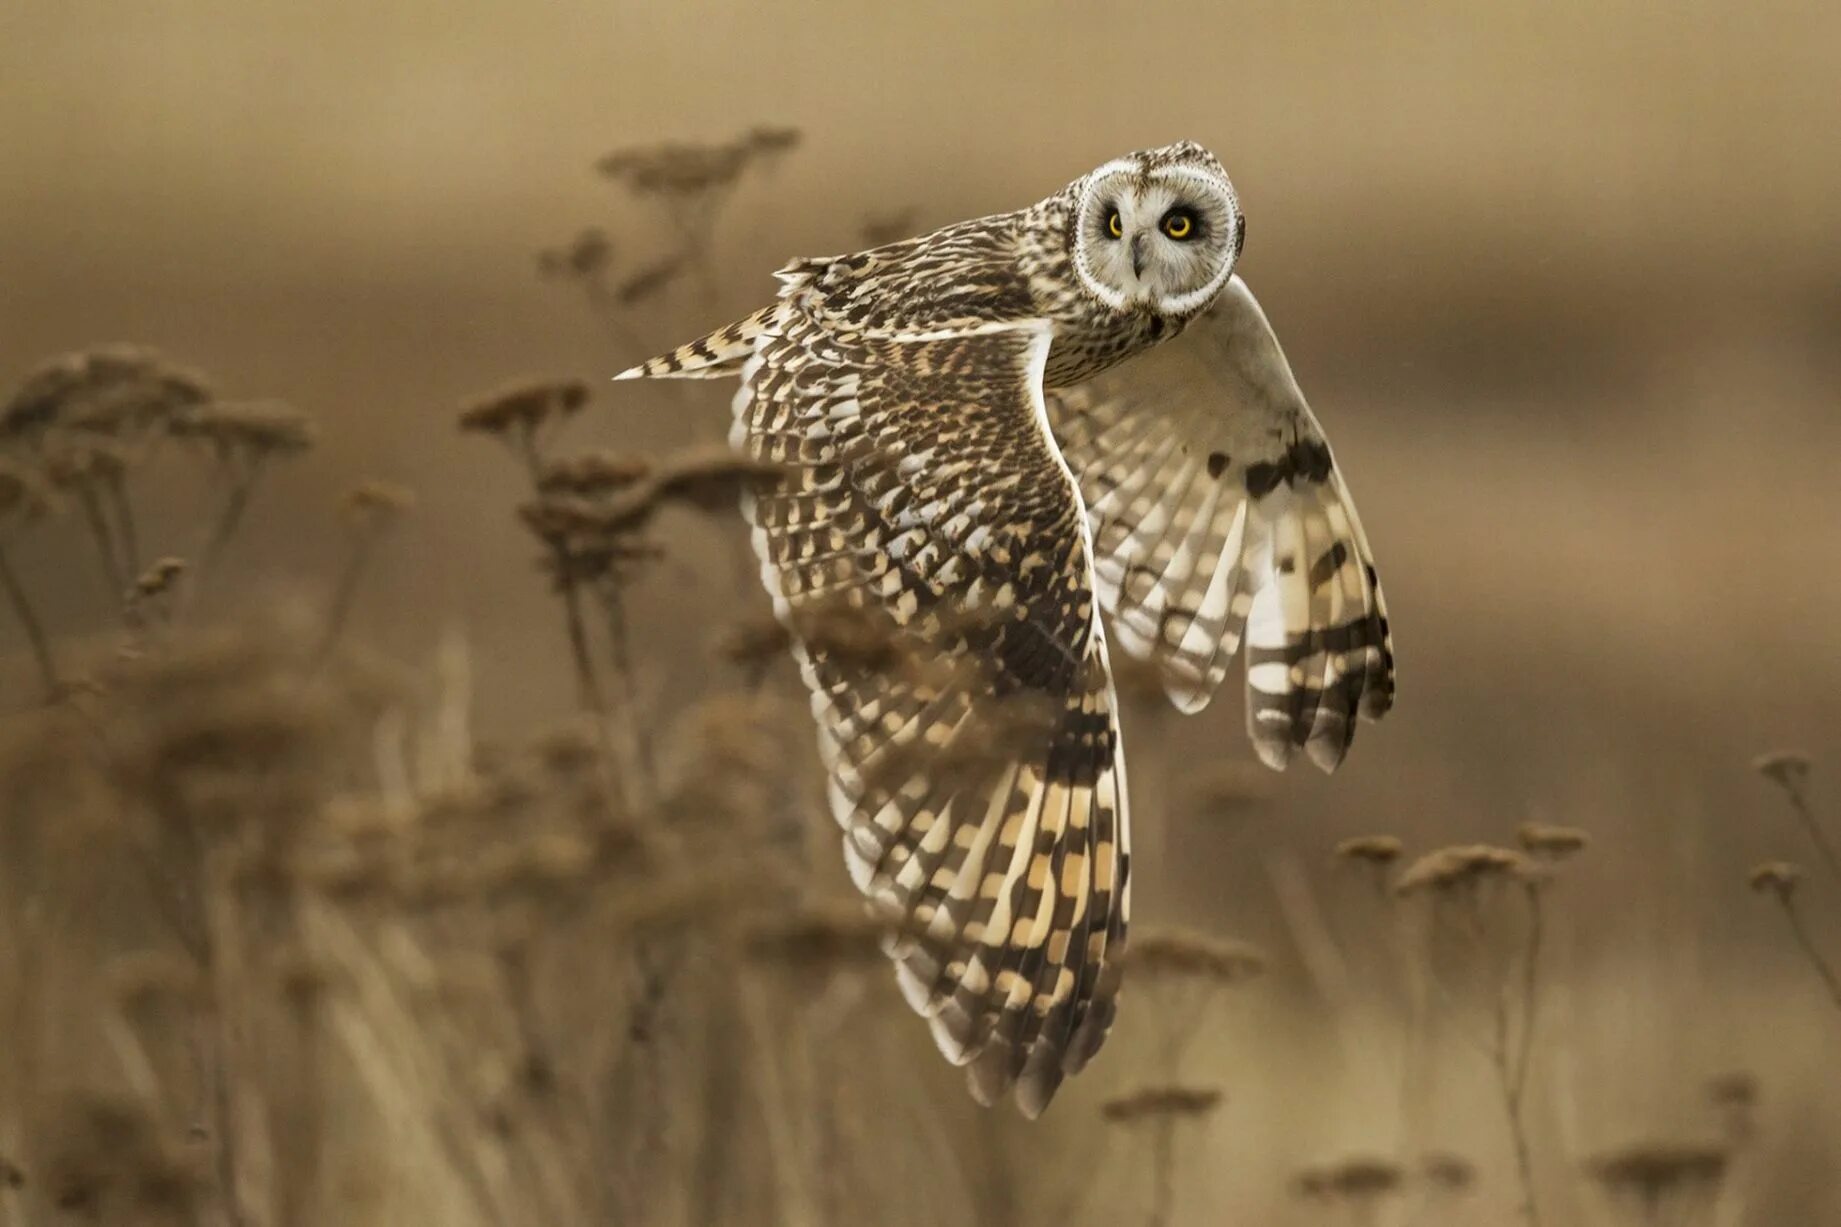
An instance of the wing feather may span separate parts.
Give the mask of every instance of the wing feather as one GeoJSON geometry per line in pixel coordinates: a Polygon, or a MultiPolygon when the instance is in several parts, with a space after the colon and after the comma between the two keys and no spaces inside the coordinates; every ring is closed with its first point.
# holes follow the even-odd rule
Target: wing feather
{"type": "Polygon", "coordinates": [[[1156,664],[1170,698],[1183,711],[1199,710],[1214,693],[1245,638],[1248,732],[1261,759],[1283,768],[1299,748],[1326,772],[1343,761],[1358,719],[1377,719],[1391,707],[1394,686],[1392,639],[1371,552],[1341,474],[1259,306],[1238,276],[1231,278],[1216,305],[1181,338],[1047,401],[1054,433],[1087,498],[1096,555],[1097,587],[1125,650],[1156,664]]]}
{"type": "Polygon", "coordinates": [[[797,644],[852,879],[872,902],[909,922],[888,945],[905,999],[929,1020],[941,1051],[967,1069],[973,1092],[988,1103],[1017,1087],[1025,1111],[1041,1112],[1061,1078],[1091,1058],[1111,1020],[1127,923],[1129,835],[1115,707],[1082,496],[1051,438],[1040,382],[1052,335],[1043,321],[866,331],[828,309],[811,276],[790,278],[778,308],[765,317],[736,402],[735,445],[749,455],[789,467],[790,478],[753,496],[747,508],[767,588],[797,644]]]}

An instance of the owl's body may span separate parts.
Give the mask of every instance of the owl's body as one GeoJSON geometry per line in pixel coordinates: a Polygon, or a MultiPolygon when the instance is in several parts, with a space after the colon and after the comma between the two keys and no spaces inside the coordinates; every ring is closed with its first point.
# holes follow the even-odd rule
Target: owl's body
{"type": "Polygon", "coordinates": [[[904,933],[889,944],[904,992],[987,1103],[1013,1086],[1031,1115],[1099,1048],[1113,1015],[1129,912],[1130,854],[1124,767],[1102,606],[1126,649],[1155,663],[1180,708],[1203,706],[1246,630],[1250,731],[1263,759],[1281,767],[1298,746],[1326,770],[1342,759],[1358,716],[1378,717],[1392,701],[1392,651],[1370,554],[1338,474],[1257,306],[1231,271],[1245,235],[1237,200],[1214,156],[1188,142],[1113,161],[1035,205],[860,253],[787,265],[776,304],[625,375],[741,378],[732,441],[751,456],[782,466],[787,477],[748,505],[767,589],[797,642],[853,881],[904,933]],[[1207,342],[1170,346],[1216,362],[1196,378],[1132,380],[1146,353],[1206,320],[1207,342]],[[839,623],[867,624],[888,651],[868,652],[839,623]]]}

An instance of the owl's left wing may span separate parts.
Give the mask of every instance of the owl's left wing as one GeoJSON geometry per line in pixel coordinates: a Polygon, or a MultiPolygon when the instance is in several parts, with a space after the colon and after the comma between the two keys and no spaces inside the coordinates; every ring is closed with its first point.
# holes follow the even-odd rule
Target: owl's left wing
{"type": "Polygon", "coordinates": [[[1211,310],[1184,335],[1091,381],[1047,397],[1053,431],[1084,493],[1095,542],[1096,583],[1123,648],[1156,664],[1166,691],[1179,709],[1194,712],[1209,702],[1245,634],[1249,734],[1263,762],[1282,769],[1298,746],[1323,770],[1333,770],[1346,754],[1358,718],[1378,719],[1392,706],[1395,662],[1386,610],[1369,546],[1346,486],[1264,314],[1243,281],[1235,275],[1211,310]]]}
{"type": "Polygon", "coordinates": [[[735,443],[750,456],[780,466],[786,477],[747,504],[766,585],[795,641],[819,726],[847,861],[858,888],[910,932],[891,948],[908,1001],[930,1020],[943,1053],[969,1068],[973,1091],[987,1102],[1013,1087],[1032,1116],[1099,1047],[1112,1019],[1129,906],[1129,822],[1113,691],[1078,490],[1049,437],[1040,384],[1052,333],[1042,320],[869,333],[834,315],[797,277],[769,314],[736,402],[735,443]]]}

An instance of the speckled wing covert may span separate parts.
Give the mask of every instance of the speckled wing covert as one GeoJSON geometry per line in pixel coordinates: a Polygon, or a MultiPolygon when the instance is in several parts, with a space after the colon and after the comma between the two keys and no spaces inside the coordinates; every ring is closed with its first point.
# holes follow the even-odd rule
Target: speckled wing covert
{"type": "Polygon", "coordinates": [[[798,643],[852,876],[860,889],[904,926],[890,946],[904,993],[985,1103],[1016,1087],[1019,1104],[1032,1116],[1099,1047],[1111,1022],[1127,925],[1129,860],[1126,788],[1106,646],[1094,599],[1080,492],[1050,440],[1040,384],[1051,330],[1039,321],[867,332],[836,311],[795,265],[779,303],[767,311],[736,402],[735,445],[751,456],[790,467],[791,476],[747,506],[769,593],[798,643]]]}
{"type": "Polygon", "coordinates": [[[1370,550],[1347,489],[1263,312],[1242,280],[1235,275],[1210,311],[1180,337],[1087,383],[1047,397],[1053,432],[1084,493],[1094,541],[1097,586],[1123,648],[1154,663],[1174,705],[1192,713],[1209,702],[1245,634],[1249,732],[1259,755],[1269,766],[1282,769],[1298,746],[1326,772],[1342,762],[1359,718],[1378,719],[1392,706],[1395,664],[1385,606],[1370,550]]]}

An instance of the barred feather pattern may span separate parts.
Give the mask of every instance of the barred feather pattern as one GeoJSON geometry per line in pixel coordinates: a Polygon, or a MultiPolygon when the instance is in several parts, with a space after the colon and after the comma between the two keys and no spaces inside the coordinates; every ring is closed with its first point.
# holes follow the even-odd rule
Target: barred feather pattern
{"type": "Polygon", "coordinates": [[[1143,356],[1119,371],[1047,397],[1053,431],[1084,492],[1095,543],[1095,579],[1121,647],[1156,664],[1171,700],[1184,711],[1200,710],[1219,686],[1245,634],[1248,731],[1263,762],[1282,769],[1300,746],[1320,769],[1331,771],[1344,759],[1359,719],[1377,720],[1391,707],[1394,693],[1393,649],[1386,607],[1366,536],[1331,452],[1256,301],[1237,275],[1208,314],[1191,325],[1182,341],[1143,356]]]}
{"type": "Polygon", "coordinates": [[[973,1094],[989,1103],[1013,1089],[1027,1114],[1040,1113],[1065,1075],[1080,1069],[1099,1047],[1112,1020],[1129,910],[1129,822],[1115,705],[1079,493],[1050,439],[1039,386],[1052,332],[1043,321],[870,334],[825,311],[825,300],[796,265],[744,372],[733,439],[748,456],[789,467],[789,478],[753,496],[747,509],[768,590],[799,646],[851,876],[871,902],[903,921],[904,938],[890,943],[902,989],[950,1060],[967,1066],[973,1094]],[[835,632],[839,618],[870,623],[889,650],[867,656],[835,632]]]}

